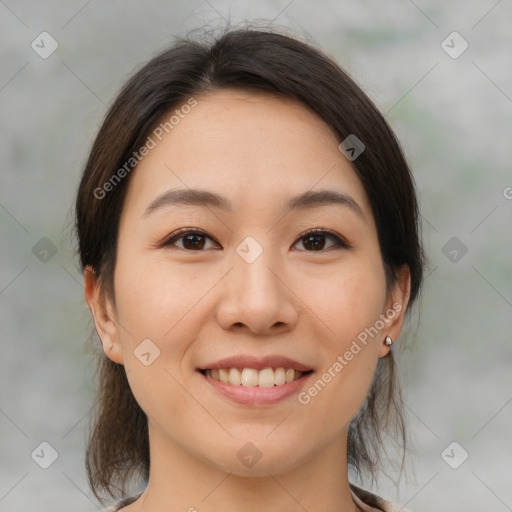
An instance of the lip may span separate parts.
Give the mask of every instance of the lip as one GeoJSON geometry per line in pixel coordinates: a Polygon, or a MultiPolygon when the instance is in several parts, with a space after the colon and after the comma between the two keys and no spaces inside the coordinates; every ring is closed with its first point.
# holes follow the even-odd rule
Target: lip
{"type": "Polygon", "coordinates": [[[240,369],[247,368],[252,368],[257,370],[261,370],[265,368],[277,368],[282,367],[286,369],[294,369],[303,372],[307,372],[314,369],[287,357],[279,355],[271,355],[264,357],[240,356],[233,356],[219,360],[197,368],[199,370],[236,368],[240,369]]]}
{"type": "MultiPolygon", "coordinates": [[[[277,386],[265,387],[234,385],[216,380],[198,371],[202,378],[216,391],[235,402],[242,405],[270,405],[275,404],[297,393],[306,383],[314,373],[313,371],[303,374],[299,379],[277,386]]],[[[230,366],[232,368],[237,366],[230,366]]],[[[221,366],[220,368],[226,368],[221,366]]]]}

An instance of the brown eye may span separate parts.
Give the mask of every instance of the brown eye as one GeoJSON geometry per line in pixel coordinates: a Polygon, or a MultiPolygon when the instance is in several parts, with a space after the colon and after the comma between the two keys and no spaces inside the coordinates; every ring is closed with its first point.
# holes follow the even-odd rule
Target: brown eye
{"type": "Polygon", "coordinates": [[[188,230],[181,230],[173,234],[169,239],[164,242],[163,246],[176,246],[176,242],[182,241],[182,245],[177,247],[191,251],[200,251],[205,249],[206,240],[213,240],[202,231],[194,230],[186,229],[188,230]]]}
{"type": "MultiPolygon", "coordinates": [[[[350,248],[350,246],[344,239],[332,232],[325,230],[316,229],[308,232],[300,237],[295,245],[301,242],[303,247],[309,252],[318,252],[334,248],[350,248]],[[326,248],[327,240],[331,239],[331,245],[326,248]]],[[[176,232],[161,245],[164,247],[169,247],[174,246],[189,251],[201,251],[213,247],[206,247],[209,240],[214,242],[212,238],[202,231],[198,230],[184,229],[176,232]]]]}
{"type": "Polygon", "coordinates": [[[346,248],[350,248],[347,242],[332,232],[324,230],[312,230],[300,237],[297,243],[301,241],[303,246],[309,252],[317,251],[321,251],[325,249],[326,239],[330,239],[334,241],[333,245],[330,247],[346,248]]]}

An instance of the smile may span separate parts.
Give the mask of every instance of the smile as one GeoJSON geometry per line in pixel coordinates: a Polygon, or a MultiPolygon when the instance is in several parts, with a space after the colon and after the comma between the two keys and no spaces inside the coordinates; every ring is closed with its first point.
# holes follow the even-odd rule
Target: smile
{"type": "Polygon", "coordinates": [[[248,387],[268,387],[277,386],[292,382],[300,378],[304,373],[294,369],[287,369],[280,367],[275,369],[271,368],[266,368],[259,370],[252,368],[246,368],[240,369],[236,368],[216,369],[206,370],[205,374],[215,380],[237,386],[241,385],[248,387]]]}
{"type": "Polygon", "coordinates": [[[235,402],[246,405],[260,405],[276,403],[299,391],[313,371],[304,372],[290,368],[279,367],[274,369],[269,367],[259,370],[252,368],[225,368],[200,370],[200,372],[214,389],[235,402]]]}

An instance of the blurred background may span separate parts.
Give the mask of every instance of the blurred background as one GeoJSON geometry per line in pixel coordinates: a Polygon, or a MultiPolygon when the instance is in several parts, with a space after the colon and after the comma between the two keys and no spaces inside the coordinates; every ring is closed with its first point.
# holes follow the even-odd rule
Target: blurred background
{"type": "Polygon", "coordinates": [[[512,174],[511,170],[512,116],[512,4],[511,0],[450,1],[433,0],[347,1],[261,0],[257,2],[218,0],[29,1],[0,0],[0,259],[0,511],[84,512],[100,509],[86,483],[84,467],[85,428],[94,403],[93,363],[87,346],[93,325],[86,305],[71,234],[73,197],[92,141],[106,111],[124,81],[148,59],[191,30],[257,20],[272,21],[312,40],[346,69],[376,103],[398,135],[414,172],[421,201],[424,243],[430,260],[419,315],[417,310],[397,347],[413,445],[408,461],[408,473],[398,486],[383,475],[373,490],[415,512],[512,510],[512,174]]]}

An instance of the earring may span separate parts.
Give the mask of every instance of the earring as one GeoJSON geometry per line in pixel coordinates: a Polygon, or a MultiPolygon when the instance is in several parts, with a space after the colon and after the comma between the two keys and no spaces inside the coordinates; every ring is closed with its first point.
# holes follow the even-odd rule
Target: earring
{"type": "Polygon", "coordinates": [[[393,344],[393,341],[391,337],[390,336],[386,336],[386,337],[384,341],[385,345],[389,347],[393,344]]]}

